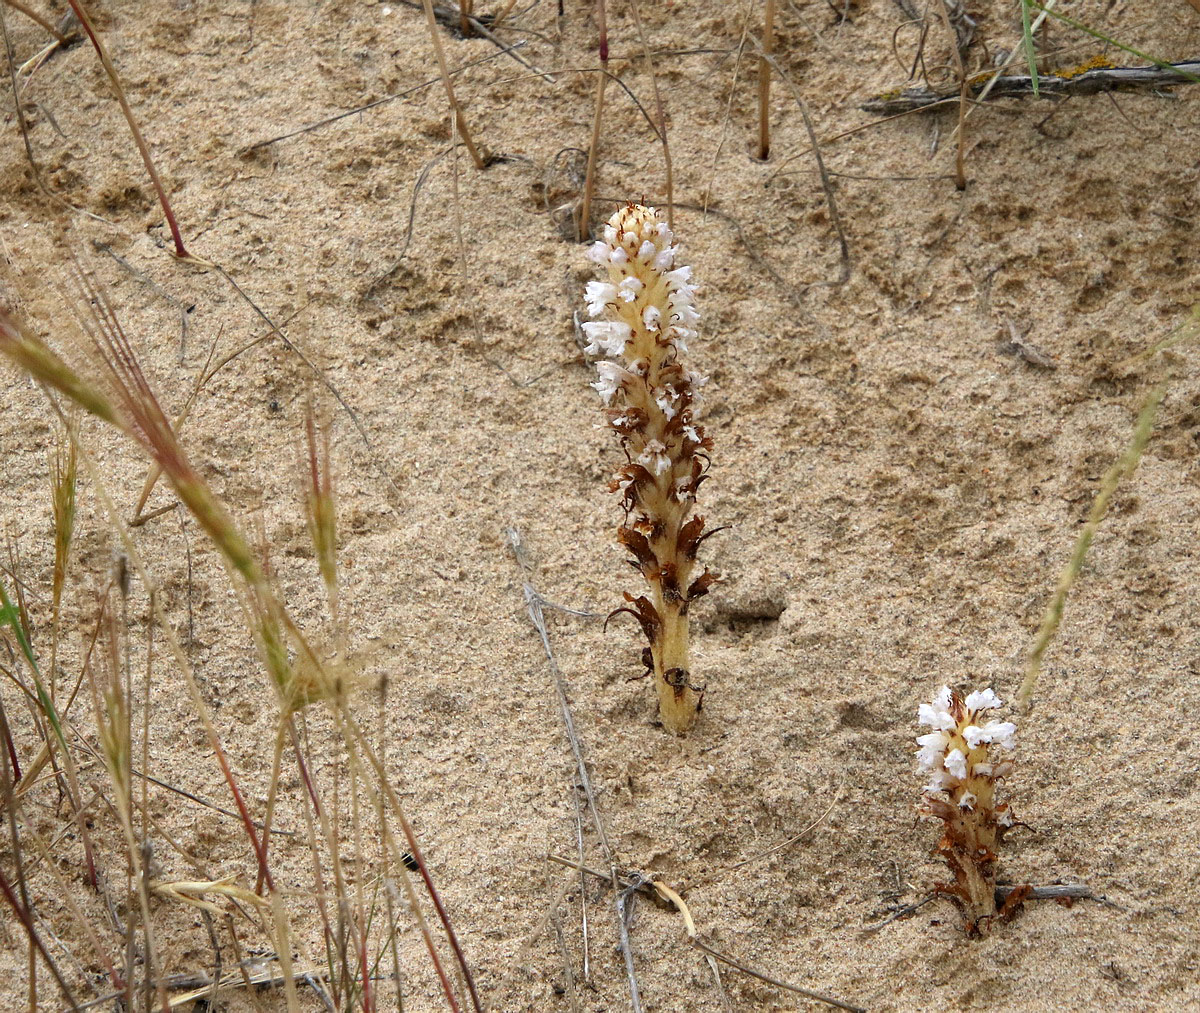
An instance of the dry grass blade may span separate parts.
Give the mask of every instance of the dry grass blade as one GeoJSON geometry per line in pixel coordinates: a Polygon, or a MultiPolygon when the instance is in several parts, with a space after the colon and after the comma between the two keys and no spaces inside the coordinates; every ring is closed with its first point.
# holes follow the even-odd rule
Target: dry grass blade
{"type": "Polygon", "coordinates": [[[59,45],[66,45],[69,41],[68,37],[63,34],[47,19],[20,0],[3,0],[3,3],[24,15],[36,23],[48,33],[53,36],[59,45]]]}
{"type": "Polygon", "coordinates": [[[770,58],[774,48],[774,22],[776,6],[775,0],[765,0],[764,23],[758,68],[758,101],[759,113],[758,158],[765,161],[770,155],[770,58]]]}
{"type": "Polygon", "coordinates": [[[453,84],[445,59],[433,7],[432,0],[423,0],[431,41],[441,77],[450,107],[455,128],[471,156],[476,168],[481,170],[486,167],[487,163],[473,142],[460,106],[455,95],[453,84]]]}
{"type": "Polygon", "coordinates": [[[593,113],[591,140],[589,145],[584,190],[576,238],[581,242],[587,242],[591,237],[591,208],[596,178],[596,171],[603,115],[605,91],[608,78],[608,61],[609,55],[606,13],[606,0],[596,0],[597,24],[599,36],[598,48],[600,63],[600,70],[597,81],[593,113]]]}
{"type": "Polygon", "coordinates": [[[81,0],[67,0],[96,51],[112,86],[158,197],[171,233],[175,248],[174,255],[181,260],[207,266],[209,263],[190,254],[185,247],[181,233],[164,187],[156,169],[148,147],[138,126],[115,68],[86,11],[81,0]]]}
{"type": "Polygon", "coordinates": [[[1082,568],[1092,541],[1106,513],[1108,505],[1121,481],[1134,473],[1152,432],[1157,411],[1166,390],[1160,386],[1150,394],[1137,419],[1132,437],[1125,451],[1106,473],[1084,526],[1076,540],[1071,556],[1059,579],[1057,586],[1047,607],[1032,650],[1018,698],[1021,705],[1028,709],[1041,668],[1043,657],[1061,623],[1067,597],[1082,568]]]}

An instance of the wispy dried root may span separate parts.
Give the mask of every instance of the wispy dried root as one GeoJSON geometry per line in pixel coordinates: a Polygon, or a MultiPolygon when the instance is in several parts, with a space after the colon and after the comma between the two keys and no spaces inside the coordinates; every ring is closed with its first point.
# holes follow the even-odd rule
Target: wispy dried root
{"type": "Polygon", "coordinates": [[[666,728],[680,734],[692,725],[702,701],[703,689],[693,683],[689,653],[688,610],[719,579],[705,568],[693,577],[699,545],[714,531],[704,532],[704,517],[690,516],[700,484],[705,480],[711,442],[693,416],[693,405],[706,378],[685,369],[678,360],[698,321],[690,266],[674,267],[677,251],[670,228],[654,208],[631,204],[612,215],[601,239],[590,248],[589,257],[607,270],[608,280],[588,282],[586,297],[591,317],[607,313],[611,319],[583,324],[588,352],[612,357],[596,363],[600,378],[594,385],[608,408],[608,424],[618,435],[629,462],[617,471],[612,489],[623,493],[626,518],[617,539],[633,556],[631,562],[651,587],[649,596],[624,595],[628,604],[614,611],[634,616],[650,643],[642,659],[655,678],[661,720],[666,728]]]}
{"type": "Polygon", "coordinates": [[[981,718],[984,711],[1000,708],[1001,702],[991,689],[973,692],[964,698],[944,685],[931,704],[920,705],[918,722],[934,730],[918,738],[920,767],[932,777],[925,789],[921,811],[943,821],[945,831],[936,849],[954,874],[954,882],[937,885],[936,892],[950,899],[961,913],[968,936],[982,934],[996,917],[1009,918],[1019,906],[1023,895],[1018,889],[998,909],[996,901],[996,855],[1005,831],[1015,823],[1008,805],[996,801],[997,782],[1012,773],[1012,761],[994,761],[988,751],[993,744],[1011,751],[1016,728],[1013,723],[981,718]]]}

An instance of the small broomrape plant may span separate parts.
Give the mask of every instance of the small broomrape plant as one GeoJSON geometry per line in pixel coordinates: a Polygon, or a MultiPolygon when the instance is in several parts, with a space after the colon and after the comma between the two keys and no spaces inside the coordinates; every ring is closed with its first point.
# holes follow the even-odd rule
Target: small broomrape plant
{"type": "MultiPolygon", "coordinates": [[[[965,698],[944,685],[930,704],[919,705],[919,724],[934,730],[917,738],[919,768],[930,775],[921,811],[944,821],[944,834],[936,849],[954,873],[954,882],[936,885],[936,892],[949,898],[960,909],[968,935],[978,935],[998,913],[1003,916],[1010,912],[997,909],[995,868],[997,849],[1004,833],[1014,822],[1007,803],[996,803],[996,782],[1012,773],[1013,762],[995,759],[989,751],[994,745],[1012,751],[1016,726],[1011,722],[985,719],[984,712],[1001,708],[1001,701],[991,689],[971,693],[965,698]]],[[[1020,892],[1011,895],[1019,904],[1020,892]]]]}
{"type": "Polygon", "coordinates": [[[702,702],[703,689],[693,684],[689,655],[688,613],[691,603],[703,596],[718,578],[706,568],[693,579],[698,547],[705,537],[703,516],[690,517],[698,487],[704,479],[711,442],[693,416],[693,404],[707,379],[686,369],[679,360],[698,320],[689,266],[675,266],[677,250],[672,232],[655,208],[631,204],[617,211],[604,228],[604,238],[589,249],[589,258],[606,269],[608,279],[586,284],[587,309],[593,318],[607,314],[610,319],[583,324],[588,354],[609,356],[596,364],[600,378],[593,384],[607,407],[608,424],[619,436],[628,462],[616,472],[611,491],[622,492],[626,520],[618,531],[618,541],[633,554],[632,565],[647,579],[650,595],[623,595],[629,604],[611,614],[628,613],[636,618],[649,642],[641,657],[656,683],[662,724],[673,733],[684,733],[693,722],[702,702]]]}

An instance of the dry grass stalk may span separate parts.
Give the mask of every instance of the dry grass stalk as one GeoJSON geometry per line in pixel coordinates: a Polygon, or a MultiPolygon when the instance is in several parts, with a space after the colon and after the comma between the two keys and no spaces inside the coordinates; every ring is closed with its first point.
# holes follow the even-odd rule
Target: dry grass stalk
{"type": "Polygon", "coordinates": [[[606,18],[606,0],[598,0],[596,5],[599,45],[600,71],[597,76],[591,138],[588,153],[584,189],[577,233],[580,243],[591,238],[591,207],[595,186],[596,170],[606,87],[609,74],[608,69],[609,51],[606,18]]]}
{"type": "MultiPolygon", "coordinates": [[[[451,111],[456,131],[463,143],[467,148],[477,169],[484,169],[487,163],[473,142],[459,103],[456,97],[441,42],[432,0],[423,0],[432,45],[451,111]]],[[[464,25],[470,28],[467,19],[468,15],[464,12],[464,25]]]]}
{"type": "Polygon", "coordinates": [[[766,0],[765,6],[763,34],[760,58],[758,64],[758,87],[759,129],[757,151],[757,157],[761,160],[767,160],[770,152],[770,123],[769,110],[771,66],[770,57],[774,49],[774,22],[776,5],[775,0],[766,0]]]}
{"type": "Polygon", "coordinates": [[[94,47],[112,86],[160,202],[175,246],[174,254],[178,259],[204,265],[209,262],[193,256],[186,249],[173,211],[164,187],[156,169],[148,146],[141,133],[114,66],[81,0],[67,0],[94,47]]]}
{"type": "Polygon", "coordinates": [[[690,517],[699,485],[704,481],[711,442],[693,416],[693,404],[707,379],[686,369],[679,360],[698,320],[689,266],[674,267],[677,251],[671,231],[654,208],[631,204],[612,215],[603,236],[588,252],[592,260],[606,268],[608,280],[587,284],[587,303],[592,318],[607,313],[616,319],[584,324],[589,353],[612,356],[596,364],[601,379],[594,384],[607,406],[609,426],[618,434],[629,461],[617,473],[612,489],[623,493],[626,518],[617,540],[634,555],[634,565],[650,584],[651,597],[624,595],[629,604],[613,613],[627,612],[636,618],[650,643],[642,658],[655,680],[663,725],[678,734],[689,729],[700,707],[703,689],[692,682],[688,628],[688,609],[718,579],[705,568],[693,579],[697,550],[705,537],[703,516],[690,517]]]}
{"type": "MultiPolygon", "coordinates": [[[[385,820],[382,829],[386,869],[397,870],[450,1010],[462,1009],[404,869],[404,852],[411,854],[451,946],[473,1009],[482,1009],[466,959],[384,767],[345,705],[353,671],[339,657],[327,662],[309,644],[281,602],[267,561],[253,552],[224,507],[190,463],[139,366],[128,339],[103,295],[81,280],[86,307],[79,322],[92,341],[95,379],[74,368],[14,317],[0,308],[0,353],[39,381],[129,435],[165,474],[184,506],[193,514],[219,550],[233,580],[266,669],[277,690],[281,721],[288,730],[305,787],[320,833],[312,833],[314,866],[319,869],[323,853],[334,866],[339,928],[334,928],[324,905],[324,887],[318,875],[318,901],[328,937],[341,952],[339,1005],[370,1000],[372,956],[367,947],[374,909],[353,901],[349,878],[340,873],[338,832],[330,817],[338,809],[323,802],[311,778],[292,720],[307,704],[320,700],[328,703],[347,752],[352,781],[378,813],[390,808],[402,827],[406,845],[402,850],[385,820]]],[[[182,646],[155,600],[154,587],[125,525],[121,523],[93,460],[81,452],[89,476],[132,565],[151,596],[151,609],[175,656],[256,855],[290,1010],[299,1010],[291,968],[291,949],[295,946],[282,893],[276,887],[268,864],[265,840],[257,833],[182,646]]],[[[317,462],[316,496],[327,500],[313,513],[320,540],[333,552],[335,514],[328,456],[321,457],[314,427],[310,464],[317,462]]],[[[122,742],[115,729],[106,741],[105,754],[114,770],[124,769],[122,742]]],[[[99,694],[105,718],[124,713],[109,695],[99,694]]],[[[6,609],[16,622],[17,609],[6,609]]]]}

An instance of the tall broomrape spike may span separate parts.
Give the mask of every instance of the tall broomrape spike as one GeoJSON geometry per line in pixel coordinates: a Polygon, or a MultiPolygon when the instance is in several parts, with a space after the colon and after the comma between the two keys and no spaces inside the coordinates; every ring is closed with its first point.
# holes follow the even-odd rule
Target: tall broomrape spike
{"type": "Polygon", "coordinates": [[[998,914],[995,898],[997,849],[1006,830],[1014,823],[1008,804],[996,802],[996,782],[1012,773],[1012,761],[994,761],[988,749],[994,745],[1013,750],[1016,727],[1012,722],[983,719],[982,712],[999,708],[1002,703],[991,689],[970,693],[965,699],[944,685],[930,704],[920,704],[919,723],[934,730],[917,738],[920,748],[918,758],[921,770],[930,774],[921,811],[944,821],[944,833],[937,849],[954,874],[955,882],[937,885],[937,892],[949,898],[961,912],[968,935],[979,935],[998,914]]]}
{"type": "Polygon", "coordinates": [[[693,684],[689,657],[688,612],[691,603],[704,595],[718,578],[705,568],[693,579],[697,549],[706,536],[703,516],[689,517],[708,464],[711,441],[693,417],[693,403],[706,378],[685,369],[678,361],[698,319],[690,266],[676,267],[672,232],[655,208],[631,204],[615,213],[604,228],[604,238],[589,249],[589,258],[606,269],[609,280],[588,282],[585,293],[590,317],[606,314],[612,319],[584,324],[588,353],[610,356],[596,364],[600,379],[593,384],[607,406],[608,425],[618,433],[629,462],[616,472],[612,491],[622,491],[626,521],[618,531],[618,541],[633,554],[632,564],[649,582],[650,596],[623,595],[629,604],[613,613],[627,612],[637,619],[650,644],[642,659],[655,678],[661,721],[671,732],[682,733],[690,727],[702,702],[703,689],[693,684]]]}

